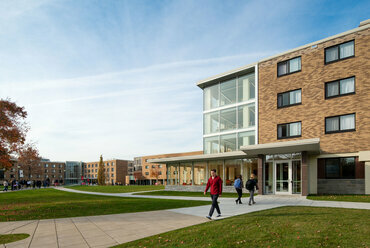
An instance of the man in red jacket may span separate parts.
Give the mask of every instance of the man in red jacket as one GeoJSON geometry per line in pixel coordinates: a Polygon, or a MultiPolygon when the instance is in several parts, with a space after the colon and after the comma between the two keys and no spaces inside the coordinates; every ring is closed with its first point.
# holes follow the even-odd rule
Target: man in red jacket
{"type": "Polygon", "coordinates": [[[220,177],[216,175],[216,169],[212,169],[211,172],[211,176],[208,180],[204,194],[204,196],[210,187],[211,198],[212,200],[212,205],[208,216],[206,216],[206,218],[211,219],[211,218],[213,214],[215,208],[218,214],[217,217],[221,217],[221,212],[217,201],[218,197],[222,195],[222,181],[220,177]]]}

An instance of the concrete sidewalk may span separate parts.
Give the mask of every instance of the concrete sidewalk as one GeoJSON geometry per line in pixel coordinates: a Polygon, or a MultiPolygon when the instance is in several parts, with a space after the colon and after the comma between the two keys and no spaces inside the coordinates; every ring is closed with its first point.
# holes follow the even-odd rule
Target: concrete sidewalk
{"type": "MultiPolygon", "coordinates": [[[[208,213],[210,205],[204,206],[147,212],[81,217],[59,219],[28,221],[4,222],[0,222],[0,233],[4,234],[13,233],[27,233],[31,236],[24,240],[5,245],[0,245],[0,248],[10,247],[107,247],[181,228],[206,222],[208,221],[205,217],[208,213]]],[[[298,206],[331,207],[363,209],[370,209],[370,203],[337,202],[331,201],[313,201],[300,196],[263,196],[259,195],[255,197],[257,204],[250,206],[247,203],[247,197],[241,200],[246,204],[238,205],[235,204],[235,199],[231,198],[219,198],[222,217],[218,219],[284,206],[298,206]]],[[[59,188],[59,190],[78,193],[123,197],[167,199],[196,200],[202,200],[211,202],[210,197],[153,196],[143,195],[133,195],[133,193],[107,193],[87,192],[64,188],[59,188]]]]}

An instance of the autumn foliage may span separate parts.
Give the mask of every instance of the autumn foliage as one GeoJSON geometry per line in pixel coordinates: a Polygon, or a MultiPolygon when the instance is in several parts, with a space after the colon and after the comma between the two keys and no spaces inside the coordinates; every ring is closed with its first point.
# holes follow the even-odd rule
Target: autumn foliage
{"type": "Polygon", "coordinates": [[[101,154],[98,168],[98,184],[101,185],[105,185],[105,173],[103,159],[103,158],[101,154]]]}
{"type": "Polygon", "coordinates": [[[3,168],[8,169],[12,166],[11,159],[15,158],[19,158],[23,163],[34,164],[37,160],[37,164],[40,159],[37,151],[33,144],[26,144],[26,135],[29,129],[25,122],[25,118],[27,117],[27,113],[24,108],[16,105],[16,103],[10,101],[10,99],[0,99],[0,169],[3,168]]]}

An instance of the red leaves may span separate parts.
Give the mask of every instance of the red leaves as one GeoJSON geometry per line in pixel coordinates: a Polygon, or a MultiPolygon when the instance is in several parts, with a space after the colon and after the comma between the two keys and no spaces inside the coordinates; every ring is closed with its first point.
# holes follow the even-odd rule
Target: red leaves
{"type": "Polygon", "coordinates": [[[0,99],[0,168],[8,169],[13,166],[10,161],[12,156],[19,155],[23,149],[27,149],[32,148],[33,153],[37,155],[32,157],[33,158],[38,157],[38,153],[36,149],[31,145],[25,145],[26,135],[29,129],[24,120],[27,116],[27,112],[25,111],[24,107],[20,107],[16,105],[16,103],[10,101],[10,99],[0,99]]]}

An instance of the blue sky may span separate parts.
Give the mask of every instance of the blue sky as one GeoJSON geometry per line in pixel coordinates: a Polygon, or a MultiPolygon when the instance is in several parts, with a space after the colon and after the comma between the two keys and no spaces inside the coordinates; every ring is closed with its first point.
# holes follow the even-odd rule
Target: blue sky
{"type": "Polygon", "coordinates": [[[197,81],[256,61],[262,58],[357,27],[359,22],[369,18],[370,1],[260,1],[193,1],[187,0],[159,1],[153,0],[107,1],[74,0],[70,1],[36,0],[0,0],[0,98],[10,98],[26,108],[29,114],[28,121],[31,128],[28,139],[36,142],[42,156],[55,160],[74,160],[93,161],[98,159],[101,153],[106,158],[131,159],[135,156],[154,154],[202,150],[202,90],[195,86],[197,81]]]}

